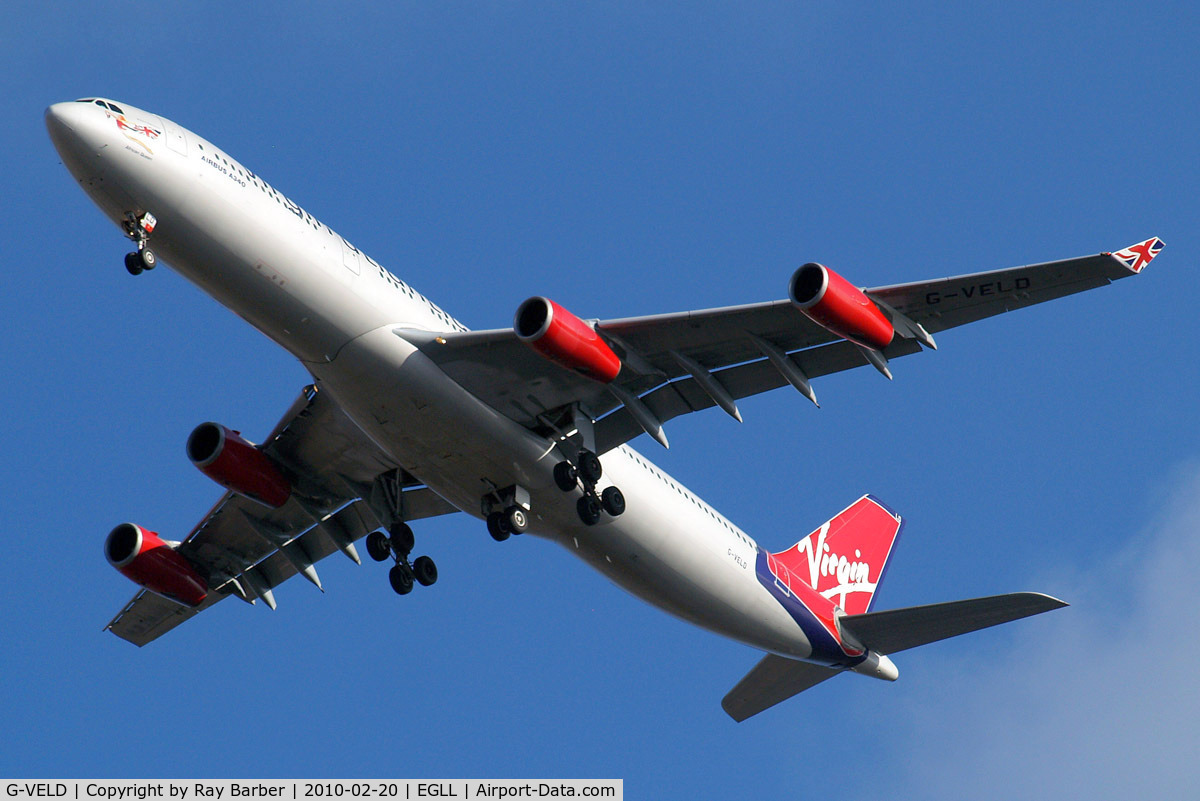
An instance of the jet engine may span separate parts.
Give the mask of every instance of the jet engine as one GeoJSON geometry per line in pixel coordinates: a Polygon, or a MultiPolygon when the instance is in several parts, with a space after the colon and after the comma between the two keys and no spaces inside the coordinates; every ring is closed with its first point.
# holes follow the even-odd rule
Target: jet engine
{"type": "Polygon", "coordinates": [[[273,508],[280,508],[291,496],[291,485],[271,460],[259,449],[241,437],[238,433],[216,423],[206,422],[194,429],[187,441],[187,453],[192,463],[206,475],[226,488],[273,508]]]}
{"type": "Polygon", "coordinates": [[[514,329],[518,338],[547,359],[587,377],[605,383],[613,381],[621,370],[621,360],[589,325],[555,302],[543,297],[532,297],[519,306],[514,319],[514,329]]]}
{"type": "Polygon", "coordinates": [[[882,350],[892,341],[894,334],[892,323],[872,300],[832,269],[817,263],[807,263],[796,270],[789,283],[789,296],[794,306],[819,325],[838,336],[870,349],[882,350]]]}
{"type": "Polygon", "coordinates": [[[207,596],[207,585],[188,560],[153,532],[131,523],[122,523],[112,530],[105,541],[105,554],[110,564],[125,576],[146,589],[191,607],[198,606],[207,596]]]}

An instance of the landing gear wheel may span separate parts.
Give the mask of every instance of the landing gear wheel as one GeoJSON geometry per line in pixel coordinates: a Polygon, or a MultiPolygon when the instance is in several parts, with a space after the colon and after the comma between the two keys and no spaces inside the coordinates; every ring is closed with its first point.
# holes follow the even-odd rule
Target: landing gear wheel
{"type": "Polygon", "coordinates": [[[625,510],[626,506],[623,494],[616,486],[611,486],[602,491],[600,500],[602,507],[610,516],[615,517],[620,516],[625,510]]]}
{"type": "Polygon", "coordinates": [[[587,484],[594,486],[598,482],[602,475],[602,466],[598,457],[595,453],[587,450],[581,450],[578,457],[579,469],[579,474],[587,484]]]}
{"type": "Polygon", "coordinates": [[[389,532],[389,537],[391,548],[398,558],[404,558],[411,552],[415,544],[415,538],[411,528],[405,522],[397,522],[390,527],[389,532]]]}
{"type": "Polygon", "coordinates": [[[505,510],[504,515],[504,521],[512,534],[522,534],[528,527],[528,517],[524,509],[519,506],[514,505],[505,510]]]}
{"type": "Polygon", "coordinates": [[[382,532],[377,530],[368,534],[366,541],[366,545],[368,553],[373,560],[378,562],[383,561],[389,558],[390,552],[387,535],[382,532]]]}
{"type": "Polygon", "coordinates": [[[430,586],[436,582],[438,577],[437,567],[432,559],[427,556],[420,556],[412,564],[412,571],[417,582],[424,586],[430,586]]]}
{"type": "Polygon", "coordinates": [[[412,591],[414,583],[414,577],[412,569],[405,564],[396,564],[389,572],[389,580],[392,587],[395,592],[400,595],[406,595],[412,591]]]}
{"type": "Polygon", "coordinates": [[[489,533],[495,541],[500,542],[507,540],[511,533],[506,527],[505,517],[502,512],[496,511],[489,514],[486,520],[487,528],[489,533]]]}
{"type": "Polygon", "coordinates": [[[594,525],[600,520],[601,510],[601,505],[598,499],[592,494],[586,494],[577,501],[577,513],[584,524],[589,526],[594,525]]]}
{"type": "Polygon", "coordinates": [[[155,216],[147,211],[127,211],[122,226],[127,237],[136,244],[137,250],[126,255],[125,264],[127,271],[134,275],[138,275],[142,272],[154,269],[157,263],[156,255],[147,246],[149,238],[157,223],[155,216]]]}
{"type": "Polygon", "coordinates": [[[574,465],[567,461],[563,461],[556,464],[553,472],[556,485],[564,492],[570,492],[576,488],[579,474],[574,465]]]}

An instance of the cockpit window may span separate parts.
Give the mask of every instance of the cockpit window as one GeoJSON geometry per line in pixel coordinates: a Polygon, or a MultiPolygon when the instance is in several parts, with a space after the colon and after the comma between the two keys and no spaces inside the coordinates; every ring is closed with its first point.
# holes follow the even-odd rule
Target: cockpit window
{"type": "Polygon", "coordinates": [[[92,103],[94,100],[93,98],[81,98],[83,99],[78,99],[74,102],[88,103],[92,103]]]}
{"type": "Polygon", "coordinates": [[[94,102],[94,104],[115,112],[115,113],[123,115],[124,111],[119,107],[112,103],[99,99],[92,100],[81,100],[76,102],[94,102]]]}

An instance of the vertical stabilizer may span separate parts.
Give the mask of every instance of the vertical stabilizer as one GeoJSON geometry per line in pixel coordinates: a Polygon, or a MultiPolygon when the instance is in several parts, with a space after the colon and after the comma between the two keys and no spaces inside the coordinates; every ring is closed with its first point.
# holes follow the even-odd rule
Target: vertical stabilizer
{"type": "Polygon", "coordinates": [[[882,578],[894,545],[903,526],[902,518],[871,495],[865,495],[791,548],[771,555],[772,559],[838,606],[847,614],[863,614],[871,609],[874,594],[882,578]]]}

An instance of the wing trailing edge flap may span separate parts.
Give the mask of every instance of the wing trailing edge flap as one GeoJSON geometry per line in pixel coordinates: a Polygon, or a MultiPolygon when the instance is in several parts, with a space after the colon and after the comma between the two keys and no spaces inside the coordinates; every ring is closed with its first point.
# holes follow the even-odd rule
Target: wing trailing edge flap
{"type": "Polygon", "coordinates": [[[740,722],[788,699],[795,695],[839,674],[842,670],[790,659],[769,653],[722,699],[722,707],[735,721],[740,722]]]}
{"type": "MultiPolygon", "coordinates": [[[[661,424],[681,415],[717,406],[717,402],[693,376],[664,384],[639,399],[661,424]]],[[[766,357],[758,360],[711,372],[711,376],[719,381],[731,399],[737,400],[788,385],[789,378],[766,357]]],[[[840,341],[785,355],[809,380],[870,363],[855,343],[840,341]]],[[[643,432],[643,428],[627,408],[622,407],[595,422],[596,452],[602,454],[634,438],[643,432]]],[[[884,351],[884,357],[891,359],[919,352],[921,347],[917,340],[897,337],[884,351]]]]}
{"type": "Polygon", "coordinates": [[[882,654],[890,654],[1067,606],[1063,601],[1041,593],[1023,592],[854,615],[843,615],[838,620],[839,626],[861,644],[882,654]]]}
{"type": "MultiPolygon", "coordinates": [[[[289,544],[290,552],[281,548],[250,570],[259,589],[269,591],[298,573],[304,573],[306,568],[338,551],[343,551],[342,542],[353,543],[380,527],[380,522],[366,504],[360,501],[351,504],[323,520],[289,544]]],[[[405,490],[405,520],[416,520],[457,512],[456,508],[427,488],[405,490]]],[[[320,588],[319,582],[309,579],[320,588]]]]}
{"type": "Polygon", "coordinates": [[[106,626],[104,630],[110,630],[117,636],[140,647],[150,642],[225,597],[216,593],[210,593],[199,607],[192,608],[141,589],[106,626]]]}

